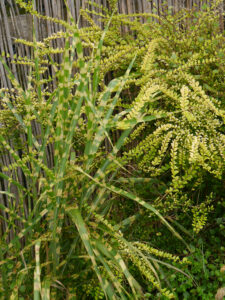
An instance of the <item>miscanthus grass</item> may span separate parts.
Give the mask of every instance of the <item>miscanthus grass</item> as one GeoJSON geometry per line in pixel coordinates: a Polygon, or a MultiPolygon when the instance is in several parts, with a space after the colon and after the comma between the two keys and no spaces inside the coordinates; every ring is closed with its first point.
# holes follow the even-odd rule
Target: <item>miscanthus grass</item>
{"type": "MultiPolygon", "coordinates": [[[[72,18],[67,22],[49,19],[65,26],[63,56],[60,64],[55,63],[53,57],[34,36],[29,45],[33,50],[33,59],[29,61],[30,73],[26,89],[22,88],[7,65],[2,55],[1,59],[13,87],[13,92],[2,89],[0,95],[4,110],[0,113],[8,113],[9,119],[20,129],[16,144],[7,135],[7,125],[1,132],[0,138],[1,152],[7,151],[14,160],[0,174],[1,178],[8,182],[8,191],[0,191],[7,201],[0,204],[2,222],[5,229],[1,234],[0,261],[1,274],[0,295],[7,299],[81,299],[90,297],[88,283],[96,284],[95,291],[96,299],[143,299],[145,292],[141,283],[133,274],[130,267],[134,268],[163,295],[170,299],[174,297],[172,291],[161,287],[158,272],[160,263],[178,270],[174,265],[164,262],[164,258],[174,262],[186,263],[177,257],[153,248],[144,243],[126,240],[122,232],[123,225],[133,224],[134,215],[114,225],[108,216],[115,197],[134,201],[141,207],[158,216],[161,220],[177,237],[181,238],[164,218],[150,205],[127,191],[125,186],[113,183],[123,165],[118,154],[130,133],[137,123],[152,121],[154,116],[146,119],[139,114],[138,119],[127,120],[125,116],[129,114],[129,110],[118,113],[115,109],[121,93],[127,81],[135,59],[134,57],[124,75],[110,81],[102,90],[99,85],[99,79],[101,52],[105,34],[109,24],[87,60],[85,56],[78,28],[72,18]],[[44,79],[46,59],[54,71],[51,79],[44,79]],[[112,141],[111,132],[119,127],[120,135],[116,142],[112,141]],[[52,150],[53,162],[50,167],[47,157],[50,146],[52,150]],[[46,86],[52,78],[56,84],[47,91],[46,86]],[[110,145],[110,151],[105,151],[103,146],[106,139],[110,145]],[[40,128],[40,134],[34,133],[34,123],[40,128]],[[18,172],[22,173],[25,184],[18,179],[18,172]]],[[[32,14],[41,17],[33,8],[22,1],[18,1],[32,14]]],[[[117,182],[123,181],[121,177],[117,182]]]]}

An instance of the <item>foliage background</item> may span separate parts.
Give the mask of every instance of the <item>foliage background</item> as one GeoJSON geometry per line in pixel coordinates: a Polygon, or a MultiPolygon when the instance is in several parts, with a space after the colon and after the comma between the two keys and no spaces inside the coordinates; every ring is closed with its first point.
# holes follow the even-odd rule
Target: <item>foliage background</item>
{"type": "MultiPolygon", "coordinates": [[[[124,75],[133,56],[129,54],[131,49],[137,52],[137,57],[128,82],[117,105],[118,112],[125,111],[127,120],[134,118],[138,121],[143,117],[154,115],[160,117],[176,110],[183,111],[176,119],[168,116],[146,126],[141,126],[132,133],[131,140],[121,151],[118,163],[126,167],[132,175],[132,179],[122,167],[118,174],[115,186],[120,187],[120,180],[130,192],[156,207],[172,225],[181,232],[188,244],[189,251],[161,225],[159,219],[143,211],[140,206],[131,202],[124,203],[123,197],[112,197],[111,193],[107,194],[113,203],[101,208],[115,227],[122,220],[134,214],[127,224],[134,224],[124,228],[124,236],[129,242],[138,241],[147,242],[155,248],[164,250],[159,256],[166,258],[165,250],[183,257],[187,257],[193,263],[182,269],[193,276],[196,281],[172,271],[160,269],[160,279],[163,284],[175,290],[175,296],[187,299],[196,298],[211,299],[219,287],[218,282],[224,283],[224,274],[218,270],[223,266],[224,259],[222,242],[223,238],[224,218],[223,178],[224,168],[223,149],[224,89],[224,48],[223,21],[221,17],[222,5],[214,14],[200,1],[193,14],[187,15],[184,24],[192,23],[185,34],[181,23],[182,13],[166,18],[168,6],[164,6],[158,1],[154,10],[150,3],[151,10],[161,16],[161,20],[143,15],[131,20],[124,15],[113,19],[105,38],[100,65],[100,83],[103,91],[112,78],[124,75]],[[168,125],[165,120],[172,124],[181,122],[180,135],[187,138],[190,133],[188,152],[184,155],[182,148],[186,141],[180,140],[176,149],[173,142],[171,148],[168,136],[157,134],[162,140],[156,142],[162,153],[157,153],[152,145],[148,146],[147,137],[153,138],[154,131],[168,125]],[[193,149],[192,141],[199,137],[198,148],[201,142],[205,147],[202,151],[193,149]],[[196,109],[190,111],[187,98],[191,98],[196,109]],[[147,100],[152,93],[156,99],[153,104],[147,100]],[[148,82],[155,85],[155,89],[148,91],[148,82]],[[143,150],[138,149],[139,143],[143,144],[143,150]],[[207,150],[209,138],[212,145],[207,150]],[[141,102],[144,94],[147,102],[141,102]],[[204,118],[206,127],[201,127],[204,118]],[[192,124],[197,119],[194,130],[192,124]],[[157,39],[160,33],[163,39],[157,39]],[[203,13],[197,12],[200,7],[203,13]],[[190,131],[183,133],[184,128],[190,131]],[[122,25],[122,35],[119,29],[122,25]],[[148,35],[151,31],[151,41],[148,35]],[[209,76],[213,71],[214,77],[209,76]],[[146,25],[141,25],[144,20],[146,25]],[[205,104],[209,105],[207,110],[205,104]]],[[[14,3],[9,1],[1,5],[8,43],[1,43],[2,54],[9,52],[5,57],[6,61],[11,67],[14,75],[26,90],[28,82],[24,81],[32,63],[32,50],[37,46],[39,58],[43,66],[40,75],[44,74],[42,84],[46,84],[46,78],[54,78],[54,67],[63,62],[63,47],[65,40],[62,33],[51,39],[46,38],[46,27],[49,36],[59,30],[65,30],[62,22],[53,22],[34,19],[37,39],[44,42],[36,45],[18,40],[16,44],[11,41],[7,30],[8,14],[17,12],[14,3]],[[46,68],[44,58],[50,54],[55,63],[46,68]],[[26,64],[23,58],[25,53],[27,59],[26,64]]],[[[96,14],[89,5],[86,11],[82,11],[81,23],[84,28],[80,30],[87,60],[90,53],[88,49],[99,39],[108,20],[108,15],[103,23],[97,19],[102,18],[99,8],[95,8],[96,14]]],[[[3,110],[1,116],[1,124],[7,124],[8,130],[2,129],[2,134],[9,138],[20,158],[26,159],[23,150],[26,145],[26,137],[11,112],[1,103],[3,110]]],[[[15,158],[9,153],[3,153],[1,167],[5,175],[10,175],[13,168],[13,178],[25,186],[30,186],[15,158]]],[[[146,270],[138,272],[138,258],[134,256],[130,272],[144,284],[146,297],[164,297],[157,294],[152,277],[148,277],[146,270]],[[147,280],[141,276],[146,275],[147,280]]],[[[87,273],[82,280],[82,292],[78,297],[100,298],[104,297],[93,273],[87,273]],[[85,282],[91,278],[91,283],[87,286],[85,282]]],[[[82,154],[87,147],[86,124],[81,122],[81,130],[74,135],[73,147],[80,157],[80,164],[88,164],[82,154]]],[[[3,193],[0,194],[2,204],[8,208],[13,194],[17,198],[12,207],[17,207],[20,197],[18,190],[4,177],[1,181],[3,193]]],[[[53,17],[67,18],[66,9],[61,5],[54,7],[48,1],[36,2],[36,8],[44,14],[48,8],[53,17]]],[[[43,126],[45,127],[51,107],[46,107],[45,101],[41,102],[35,95],[31,95],[33,109],[39,110],[43,126]]],[[[91,177],[102,163],[101,157],[113,148],[107,138],[103,146],[94,158],[95,163],[89,171],[91,177]]],[[[48,144],[46,153],[46,167],[52,169],[56,163],[53,148],[54,137],[48,144]]],[[[120,130],[115,128],[109,131],[112,141],[116,142],[122,129],[127,129],[124,120],[117,124],[120,130]]],[[[24,110],[24,97],[15,97],[17,108],[20,114],[25,117],[33,112],[24,110]]],[[[119,2],[119,9],[126,13],[138,8],[134,4],[125,6],[125,2],[119,2]]],[[[42,129],[37,122],[31,122],[32,131],[37,138],[42,135],[42,129]]],[[[19,293],[23,295],[32,289],[32,275],[29,284],[23,285],[21,280],[19,293]]],[[[3,219],[1,224],[3,233],[7,232],[8,212],[2,209],[3,219]]],[[[62,233],[62,241],[73,236],[70,225],[64,227],[62,233]]],[[[51,79],[47,84],[49,91],[44,91],[46,97],[56,88],[57,82],[51,79]]],[[[11,225],[15,222],[10,219],[11,228],[5,237],[9,240],[13,240],[16,229],[11,225]]],[[[12,86],[2,67],[2,86],[12,86]]],[[[185,2],[175,1],[172,12],[176,12],[185,2]]],[[[68,185],[74,180],[86,180],[76,175],[68,178],[68,185]]],[[[72,13],[77,20],[77,12],[69,1],[72,13]]],[[[73,281],[62,281],[67,287],[68,292],[73,281]]],[[[62,249],[66,253],[71,245],[69,241],[62,249]]],[[[15,271],[13,264],[7,263],[5,268],[15,271]]],[[[116,272],[116,278],[122,282],[121,274],[116,272]]],[[[73,188],[72,193],[79,195],[79,189],[73,188]]],[[[43,283],[47,291],[48,282],[45,277],[43,283]]],[[[36,244],[36,259],[38,256],[39,244],[36,244]]],[[[113,163],[109,172],[116,171],[113,163]]],[[[11,290],[15,287],[13,275],[11,290]]],[[[177,129],[170,136],[177,136],[177,129]]],[[[190,7],[191,2],[187,0],[186,5],[190,7]]],[[[24,8],[20,8],[20,13],[24,13],[24,8]]],[[[110,173],[105,173],[107,181],[110,173]]],[[[113,240],[113,247],[118,247],[113,240]]],[[[159,289],[162,295],[164,290],[159,289]]],[[[21,227],[19,222],[16,226],[21,227]]]]}

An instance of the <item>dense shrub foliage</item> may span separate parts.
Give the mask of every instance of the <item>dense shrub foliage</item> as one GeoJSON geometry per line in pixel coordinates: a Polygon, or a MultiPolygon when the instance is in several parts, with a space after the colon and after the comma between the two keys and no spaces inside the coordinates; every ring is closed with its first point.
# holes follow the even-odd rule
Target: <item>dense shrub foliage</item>
{"type": "Polygon", "coordinates": [[[88,21],[90,26],[78,28],[68,12],[69,22],[39,15],[34,9],[31,2],[16,0],[21,8],[37,17],[61,24],[65,30],[41,41],[30,41],[16,40],[32,48],[33,58],[15,56],[13,63],[27,65],[31,70],[25,90],[21,87],[6,64],[7,54],[1,53],[1,61],[6,69],[13,86],[12,90],[1,89],[0,134],[0,145],[1,155],[10,155],[13,161],[7,166],[2,166],[1,178],[8,181],[8,191],[2,191],[5,201],[1,203],[2,223],[0,259],[1,273],[0,296],[10,299],[105,299],[213,299],[218,289],[225,284],[224,259],[222,241],[224,237],[224,208],[225,134],[224,130],[225,112],[224,84],[225,64],[225,36],[221,29],[218,11],[219,1],[213,1],[211,7],[203,6],[201,11],[184,9],[172,16],[169,10],[160,16],[149,14],[119,15],[115,8],[116,1],[109,1],[110,9],[104,9],[104,15],[88,10],[81,10],[81,16],[88,21]],[[52,42],[60,38],[66,46],[54,49],[52,42]],[[103,23],[104,31],[90,18],[94,14],[103,23]],[[61,55],[61,64],[56,63],[54,55],[61,55]],[[47,78],[45,71],[51,67],[52,75],[47,78]]]}
{"type": "MultiPolygon", "coordinates": [[[[205,5],[202,12],[183,10],[172,17],[168,10],[163,17],[158,18],[158,22],[152,22],[154,16],[148,15],[129,16],[123,15],[115,16],[109,31],[102,63],[102,79],[109,71],[119,75],[126,66],[132,53],[137,53],[137,59],[131,75],[133,77],[127,86],[128,89],[121,100],[121,106],[129,109],[125,120],[138,119],[152,115],[160,117],[155,123],[143,123],[137,126],[126,142],[129,147],[123,154],[125,160],[135,166],[137,173],[159,180],[163,186],[163,195],[154,199],[158,208],[165,212],[170,212],[181,208],[184,212],[191,211],[193,215],[193,228],[198,233],[205,224],[208,213],[211,212],[221,189],[215,188],[214,182],[221,183],[224,172],[224,73],[225,50],[224,35],[221,31],[218,15],[216,8],[218,3],[214,2],[211,8],[205,5]],[[126,25],[126,31],[122,36],[120,32],[120,24],[126,25]],[[139,21],[140,16],[147,18],[147,22],[142,25],[139,21]]],[[[122,121],[121,128],[127,127],[122,121]]]]}

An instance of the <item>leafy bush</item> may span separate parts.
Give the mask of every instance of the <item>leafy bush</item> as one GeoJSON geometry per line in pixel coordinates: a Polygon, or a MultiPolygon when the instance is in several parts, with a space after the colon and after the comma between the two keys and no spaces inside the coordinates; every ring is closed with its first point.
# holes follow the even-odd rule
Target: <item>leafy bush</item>
{"type": "MultiPolygon", "coordinates": [[[[124,153],[124,160],[136,167],[137,174],[157,179],[164,191],[159,197],[155,197],[155,204],[163,212],[173,211],[179,209],[193,211],[194,216],[193,225],[196,233],[203,228],[208,214],[213,210],[213,204],[218,195],[210,186],[216,177],[220,183],[224,173],[224,119],[225,115],[224,80],[225,52],[224,35],[221,31],[218,11],[219,7],[219,1],[213,1],[211,7],[204,5],[201,12],[185,9],[172,16],[168,10],[161,17],[151,14],[115,15],[112,20],[112,25],[107,35],[101,63],[101,79],[106,78],[110,72],[115,76],[122,73],[133,53],[137,53],[137,58],[129,81],[118,105],[122,107],[127,113],[124,120],[118,124],[122,128],[126,128],[125,120],[146,120],[152,115],[160,117],[153,123],[144,123],[138,124],[126,142],[127,147],[124,153]],[[120,30],[120,25],[124,25],[128,29],[122,34],[120,30]],[[139,21],[143,17],[149,21],[143,24],[139,21]],[[156,18],[158,22],[151,21],[156,18]]],[[[92,39],[99,35],[100,29],[92,26],[83,30],[87,43],[91,44],[92,39]]],[[[104,23],[108,19],[107,15],[101,18],[104,23]]],[[[146,195],[149,199],[149,191],[146,195]]],[[[88,13],[86,9],[84,16],[88,13]]]]}

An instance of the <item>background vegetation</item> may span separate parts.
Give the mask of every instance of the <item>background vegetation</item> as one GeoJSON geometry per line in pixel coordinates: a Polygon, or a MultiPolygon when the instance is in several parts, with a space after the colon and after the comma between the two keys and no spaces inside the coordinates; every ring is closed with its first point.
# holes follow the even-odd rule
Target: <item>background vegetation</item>
{"type": "MultiPolygon", "coordinates": [[[[225,147],[224,122],[225,118],[224,89],[225,42],[221,1],[211,1],[211,5],[201,5],[201,11],[195,7],[178,10],[165,3],[158,14],[153,13],[123,14],[118,13],[117,1],[108,1],[108,8],[96,5],[94,12],[89,5],[79,11],[83,26],[76,23],[76,17],[69,1],[63,8],[66,18],[55,18],[42,14],[34,1],[16,0],[20,13],[33,15],[33,32],[30,40],[18,38],[14,42],[16,54],[1,52],[1,73],[7,76],[2,80],[0,122],[1,180],[1,238],[0,261],[1,273],[0,296],[6,299],[211,299],[223,299],[225,275],[224,270],[224,169],[225,147]],[[48,27],[48,36],[40,36],[40,25],[48,27]]],[[[9,5],[4,17],[9,15],[11,10],[9,5]]]]}

